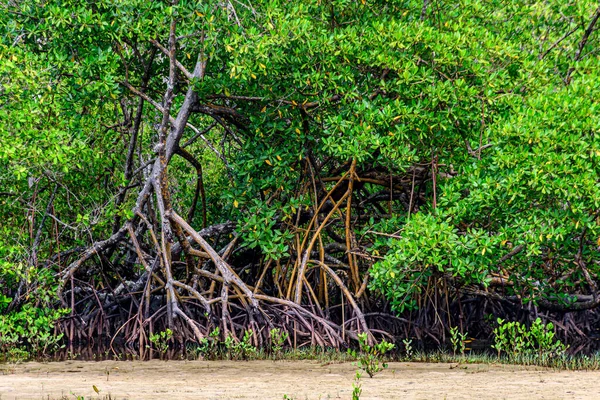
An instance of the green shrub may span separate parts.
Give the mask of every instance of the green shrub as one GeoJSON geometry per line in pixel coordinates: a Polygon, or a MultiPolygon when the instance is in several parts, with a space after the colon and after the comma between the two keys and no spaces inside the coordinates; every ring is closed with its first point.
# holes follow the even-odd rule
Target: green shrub
{"type": "Polygon", "coordinates": [[[256,347],[251,344],[251,340],[253,335],[253,330],[246,330],[242,339],[243,340],[237,340],[233,335],[228,335],[223,343],[226,357],[230,359],[237,360],[247,360],[256,355],[257,351],[256,347]]]}
{"type": "Polygon", "coordinates": [[[560,356],[564,354],[567,348],[561,341],[555,338],[554,327],[552,323],[543,324],[540,318],[536,319],[529,328],[518,322],[509,322],[499,318],[497,320],[498,325],[494,330],[494,344],[491,346],[496,350],[499,358],[503,352],[511,359],[516,359],[521,356],[537,356],[540,360],[560,356]]]}
{"type": "Polygon", "coordinates": [[[63,346],[61,343],[63,333],[57,334],[55,328],[57,321],[69,311],[67,310],[55,310],[48,307],[40,308],[28,303],[19,310],[4,315],[0,315],[0,354],[4,354],[8,359],[18,352],[21,356],[26,353],[32,356],[40,356],[54,352],[63,346]]]}

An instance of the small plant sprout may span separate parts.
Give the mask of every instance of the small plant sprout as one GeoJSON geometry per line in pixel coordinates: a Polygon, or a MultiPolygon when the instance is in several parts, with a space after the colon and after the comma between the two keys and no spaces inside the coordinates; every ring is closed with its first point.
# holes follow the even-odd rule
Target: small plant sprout
{"type": "Polygon", "coordinates": [[[244,334],[243,338],[237,345],[237,351],[240,357],[244,360],[249,360],[250,356],[254,355],[257,351],[256,347],[252,345],[251,340],[254,334],[253,330],[247,330],[244,334]]]}
{"type": "Polygon", "coordinates": [[[406,338],[402,340],[402,342],[404,346],[405,352],[407,359],[409,359],[411,358],[413,354],[412,339],[406,338]]]}
{"type": "Polygon", "coordinates": [[[159,353],[163,356],[167,351],[169,346],[169,342],[173,336],[173,331],[168,328],[164,331],[162,331],[155,334],[150,335],[149,339],[159,353]]]}
{"type": "Polygon", "coordinates": [[[269,333],[271,341],[271,349],[274,354],[279,354],[283,348],[283,345],[288,338],[288,332],[281,332],[281,330],[277,328],[273,328],[275,329],[271,329],[269,333]]]}
{"type": "Polygon", "coordinates": [[[368,344],[368,338],[367,333],[362,333],[358,335],[360,349],[358,353],[355,350],[349,349],[348,352],[352,357],[358,358],[358,367],[369,375],[370,378],[387,367],[387,363],[382,362],[384,355],[395,347],[395,345],[383,340],[379,343],[372,346],[368,344]]]}
{"type": "Polygon", "coordinates": [[[451,341],[453,352],[453,354],[455,357],[458,351],[462,355],[464,355],[466,339],[467,339],[467,332],[463,333],[459,332],[458,327],[450,327],[451,341]]]}
{"type": "Polygon", "coordinates": [[[239,342],[233,335],[228,335],[223,343],[226,351],[229,358],[235,360],[247,360],[251,358],[257,353],[256,346],[252,345],[251,340],[254,334],[252,330],[246,330],[243,337],[239,342]]]}
{"type": "Polygon", "coordinates": [[[497,319],[498,326],[493,330],[494,336],[494,343],[491,347],[497,351],[497,356],[499,360],[502,352],[508,350],[508,344],[507,325],[504,324],[504,320],[500,318],[497,319]]]}
{"type": "Polygon", "coordinates": [[[217,327],[209,333],[209,338],[205,337],[200,341],[200,345],[197,349],[197,355],[203,358],[213,359],[218,356],[219,343],[219,339],[220,333],[219,327],[217,327]]]}
{"type": "Polygon", "coordinates": [[[541,359],[544,355],[553,356],[560,356],[566,351],[567,347],[559,340],[555,339],[554,325],[550,323],[544,325],[539,317],[532,323],[530,330],[530,336],[538,350],[538,355],[541,359]]]}
{"type": "Polygon", "coordinates": [[[360,381],[362,374],[357,369],[355,376],[355,378],[353,384],[352,400],[360,400],[360,397],[362,393],[362,386],[360,381]]]}

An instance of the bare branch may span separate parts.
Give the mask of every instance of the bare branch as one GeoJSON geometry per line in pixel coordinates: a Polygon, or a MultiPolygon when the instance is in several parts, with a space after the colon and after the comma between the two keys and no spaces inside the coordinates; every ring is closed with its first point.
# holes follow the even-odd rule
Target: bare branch
{"type": "MultiPolygon", "coordinates": [[[[178,69],[183,73],[188,80],[192,80],[195,78],[193,74],[188,71],[178,60],[175,60],[175,64],[178,69]]],[[[167,49],[163,46],[156,40],[153,39],[149,41],[152,43],[161,50],[164,54],[169,55],[169,50],[167,49]]]]}
{"type": "MultiPolygon", "coordinates": [[[[600,5],[596,10],[580,42],[574,59],[574,63],[577,63],[581,58],[583,54],[583,50],[588,41],[589,37],[593,33],[595,25],[600,17],[600,5]]],[[[568,71],[565,81],[568,86],[571,82],[572,74],[575,70],[575,66],[572,66],[568,71]]]]}

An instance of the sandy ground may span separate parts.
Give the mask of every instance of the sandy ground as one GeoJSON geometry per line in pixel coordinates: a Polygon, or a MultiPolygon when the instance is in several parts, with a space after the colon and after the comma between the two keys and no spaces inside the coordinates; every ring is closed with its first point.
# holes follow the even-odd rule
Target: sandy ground
{"type": "MultiPolygon", "coordinates": [[[[14,366],[0,365],[0,400],[27,399],[59,399],[63,397],[75,400],[77,396],[98,399],[110,394],[112,399],[179,399],[284,399],[284,395],[291,399],[351,399],[355,367],[350,363],[325,365],[317,362],[257,361],[250,362],[160,361],[143,362],[113,361],[92,362],[69,361],[50,363],[27,363],[14,366]],[[93,391],[93,384],[101,391],[99,396],[93,391]]],[[[557,372],[549,370],[496,365],[468,365],[412,363],[390,363],[389,369],[370,379],[365,375],[362,380],[362,399],[588,399],[600,399],[600,372],[557,372]]]]}

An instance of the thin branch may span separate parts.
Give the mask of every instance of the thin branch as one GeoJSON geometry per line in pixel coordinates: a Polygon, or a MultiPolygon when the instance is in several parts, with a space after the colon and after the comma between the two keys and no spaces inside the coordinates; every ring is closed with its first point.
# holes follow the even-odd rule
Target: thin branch
{"type": "Polygon", "coordinates": [[[200,137],[207,145],[223,162],[229,171],[231,168],[226,159],[212,144],[204,135],[203,132],[199,131],[197,128],[192,125],[188,123],[187,126],[195,132],[195,137],[200,137]]]}
{"type": "MultiPolygon", "coordinates": [[[[583,54],[583,50],[588,41],[589,38],[593,32],[595,26],[597,22],[600,17],[600,5],[596,10],[579,44],[574,60],[574,64],[578,62],[581,58],[583,54]]],[[[568,71],[565,81],[568,86],[571,82],[572,74],[576,68],[572,66],[568,71]]]]}
{"type": "MultiPolygon", "coordinates": [[[[121,84],[127,88],[133,93],[140,97],[151,104],[154,108],[156,108],[159,112],[164,113],[164,109],[161,105],[146,94],[137,89],[130,84],[126,81],[122,81],[121,84]]],[[[170,117],[172,123],[174,121],[172,117],[170,117]]]]}
{"type": "Polygon", "coordinates": [[[196,133],[188,140],[183,144],[179,146],[181,147],[179,148],[183,148],[187,147],[192,144],[200,137],[202,137],[204,141],[206,137],[202,136],[205,135],[217,125],[217,122],[213,122],[213,123],[202,131],[198,131],[198,129],[194,127],[193,127],[188,122],[188,126],[192,128],[196,133]]]}
{"type": "Polygon", "coordinates": [[[538,56],[539,60],[542,60],[551,51],[564,40],[570,36],[579,29],[579,26],[578,26],[566,33],[560,38],[551,45],[546,51],[542,53],[538,56]]]}
{"type": "MultiPolygon", "coordinates": [[[[195,78],[193,74],[188,71],[179,61],[175,59],[175,64],[178,69],[184,74],[187,79],[191,81],[195,78]]],[[[169,50],[163,46],[156,40],[153,39],[149,41],[152,43],[161,50],[164,54],[169,55],[169,50]]]]}

